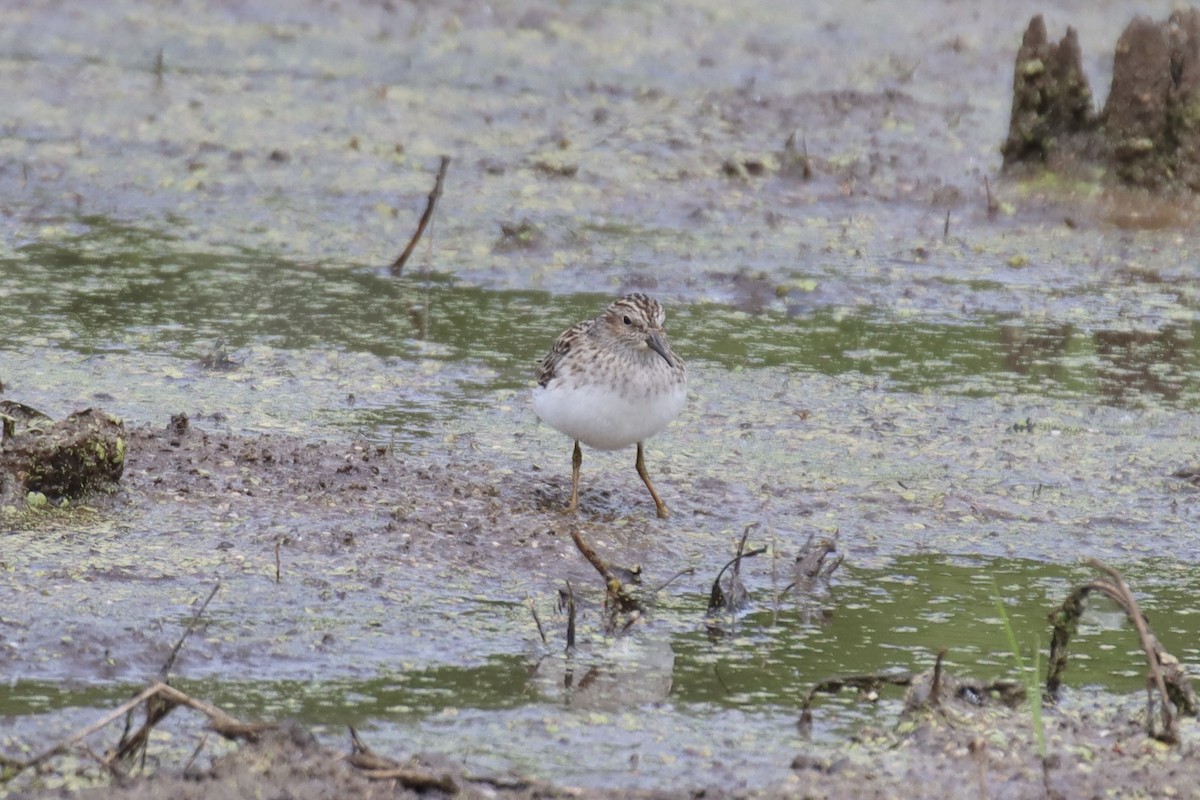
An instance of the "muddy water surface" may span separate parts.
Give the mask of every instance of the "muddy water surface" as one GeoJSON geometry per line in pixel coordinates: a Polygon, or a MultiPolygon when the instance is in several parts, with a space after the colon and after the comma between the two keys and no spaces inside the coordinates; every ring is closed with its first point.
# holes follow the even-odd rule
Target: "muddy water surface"
{"type": "MultiPolygon", "coordinates": [[[[763,3],[734,16],[719,6],[666,4],[652,8],[538,5],[260,10],[130,6],[130,13],[17,11],[4,29],[1,92],[17,120],[0,141],[4,228],[0,235],[0,377],[6,396],[58,416],[92,404],[121,415],[133,433],[123,490],[42,516],[6,510],[0,551],[3,746],[51,741],[87,723],[154,676],[216,581],[222,585],[172,670],[177,684],[243,717],[297,716],[335,743],[353,723],[381,750],[441,750],[479,770],[513,770],[589,787],[734,788],[785,784],[798,749],[837,746],[862,729],[892,727],[902,700],[897,690],[870,705],[848,695],[819,700],[812,746],[797,731],[799,699],[813,682],[837,673],[925,670],[942,647],[955,671],[985,680],[1014,675],[995,595],[1000,595],[1026,652],[1049,640],[1044,616],[1086,572],[1078,559],[1100,556],[1125,570],[1167,648],[1186,663],[1197,662],[1194,604],[1200,543],[1195,487],[1171,473],[1195,465],[1200,428],[1200,322],[1188,209],[1140,217],[1147,198],[1059,183],[1009,185],[996,177],[1013,52],[1032,5],[985,10],[972,3],[814,6],[801,16],[763,3]],[[648,463],[675,516],[656,521],[626,453],[585,455],[582,516],[564,520],[571,443],[538,424],[527,404],[531,368],[560,330],[628,290],[652,291],[666,303],[671,341],[691,366],[691,402],[679,421],[649,444],[648,463]],[[648,587],[694,569],[652,597],[650,618],[619,640],[600,631],[597,582],[566,534],[577,523],[608,559],[642,566],[648,587]],[[715,636],[701,623],[709,583],[746,529],[768,551],[743,567],[755,604],[715,636]],[[400,279],[382,270],[412,230],[442,151],[455,158],[430,238],[400,279]],[[812,536],[835,538],[845,565],[810,596],[781,595],[792,560],[812,536]],[[567,660],[557,594],[569,577],[581,597],[580,649],[567,660]],[[806,181],[783,142],[795,131],[814,159],[806,181]],[[166,423],[186,412],[193,432],[172,442],[166,423]],[[980,184],[989,174],[1000,211],[989,217],[980,184]]],[[[1103,605],[1088,622],[1068,675],[1068,709],[1141,704],[1141,672],[1132,635],[1103,605]]],[[[1090,70],[1102,70],[1128,11],[1123,5],[1058,3],[1048,21],[1078,27],[1090,70]]],[[[171,734],[191,752],[197,731],[176,722],[171,734]]]]}

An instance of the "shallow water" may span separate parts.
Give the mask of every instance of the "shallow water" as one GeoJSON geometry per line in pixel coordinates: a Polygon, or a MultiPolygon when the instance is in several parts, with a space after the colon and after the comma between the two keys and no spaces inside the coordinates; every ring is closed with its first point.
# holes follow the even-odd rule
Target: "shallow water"
{"type": "MultiPolygon", "coordinates": [[[[892,726],[904,690],[884,687],[876,703],[857,698],[853,690],[816,697],[812,736],[803,736],[796,723],[807,688],[825,678],[867,673],[892,674],[930,669],[937,651],[945,648],[949,671],[985,682],[1014,675],[1013,656],[994,602],[998,595],[1028,657],[1034,646],[1047,647],[1044,614],[1089,574],[1085,569],[1029,561],[920,555],[896,558],[883,569],[846,568],[810,594],[773,600],[772,571],[784,568],[764,560],[746,561],[744,575],[755,604],[736,619],[724,618],[718,635],[702,624],[707,596],[696,579],[684,578],[682,590],[660,592],[651,623],[616,641],[597,630],[597,610],[584,599],[578,649],[570,656],[562,654],[565,621],[546,596],[538,600],[550,644],[542,645],[525,604],[443,596],[454,622],[430,615],[380,621],[372,648],[361,652],[353,675],[345,675],[346,653],[339,640],[319,649],[308,663],[272,663],[270,676],[185,657],[180,663],[179,688],[247,717],[302,719],[337,743],[346,724],[358,728],[376,748],[456,752],[476,772],[512,769],[588,786],[637,786],[648,768],[666,785],[701,786],[732,777],[721,753],[745,747],[754,758],[738,761],[737,775],[752,786],[781,779],[797,750],[837,743],[864,724],[892,726]],[[577,755],[586,741],[587,759],[577,755]]],[[[1096,601],[1072,645],[1063,703],[1091,705],[1113,693],[1137,698],[1144,683],[1144,658],[1132,629],[1112,603],[1096,601]]],[[[55,730],[67,720],[87,721],[86,709],[116,705],[141,687],[121,680],[45,680],[26,677],[9,683],[0,711],[20,731],[55,730]]],[[[1188,664],[1200,659],[1194,635],[1197,575],[1170,562],[1145,562],[1127,572],[1164,646],[1188,664]]],[[[205,637],[220,636],[226,615],[217,613],[203,631],[205,637]]],[[[270,621],[280,609],[264,609],[256,627],[270,639],[270,621]]],[[[245,612],[235,612],[232,624],[246,624],[245,612]]],[[[340,636],[348,619],[330,626],[340,636]]]]}
{"type": "MultiPolygon", "coordinates": [[[[443,421],[530,385],[533,366],[567,321],[592,317],[611,299],[607,296],[482,289],[439,274],[395,279],[372,269],[309,266],[251,256],[155,255],[154,241],[117,227],[60,246],[30,245],[0,263],[7,277],[0,313],[11,324],[2,354],[10,386],[31,404],[88,401],[87,388],[116,412],[149,421],[165,406],[199,415],[221,413],[243,431],[292,424],[298,432],[320,421],[377,438],[430,436],[443,421]],[[255,403],[243,393],[272,391],[278,404],[255,403]],[[146,378],[129,387],[127,373],[146,378]]],[[[1001,313],[1018,289],[990,284],[952,287],[919,309],[900,303],[853,306],[858,288],[844,280],[804,306],[777,302],[752,313],[727,304],[695,303],[671,305],[668,325],[674,344],[693,366],[728,373],[746,369],[774,370],[783,375],[848,375],[883,383],[889,391],[989,397],[1029,394],[1136,410],[1148,407],[1192,411],[1200,404],[1200,326],[1193,299],[1153,289],[1135,319],[1113,304],[1107,290],[1079,294],[1065,314],[1001,313]],[[969,312],[956,292],[970,296],[969,312]]]]}

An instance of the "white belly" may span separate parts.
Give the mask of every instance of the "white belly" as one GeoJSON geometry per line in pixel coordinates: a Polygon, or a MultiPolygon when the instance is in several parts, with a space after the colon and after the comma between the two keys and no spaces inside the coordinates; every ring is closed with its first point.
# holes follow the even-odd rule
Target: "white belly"
{"type": "Polygon", "coordinates": [[[642,441],[664,429],[680,412],[686,403],[686,387],[680,384],[658,394],[629,397],[591,383],[569,389],[562,381],[553,380],[546,386],[533,389],[533,406],[536,414],[547,424],[572,438],[597,449],[614,450],[642,441]]]}

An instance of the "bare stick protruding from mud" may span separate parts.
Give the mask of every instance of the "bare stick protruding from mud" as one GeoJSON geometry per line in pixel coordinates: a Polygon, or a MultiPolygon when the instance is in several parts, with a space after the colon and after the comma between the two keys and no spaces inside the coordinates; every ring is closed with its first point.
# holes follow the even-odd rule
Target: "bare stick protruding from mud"
{"type": "Polygon", "coordinates": [[[571,536],[577,548],[589,563],[594,567],[604,580],[606,589],[606,605],[611,605],[614,610],[623,611],[633,611],[639,609],[639,604],[634,596],[630,593],[611,567],[591,546],[583,537],[578,529],[571,529],[571,536]]]}
{"type": "Polygon", "coordinates": [[[941,700],[941,689],[943,665],[947,650],[944,648],[937,653],[933,674],[929,702],[930,706],[935,707],[940,706],[941,700]]]}
{"type": "Polygon", "coordinates": [[[156,89],[162,90],[164,83],[165,61],[163,48],[159,48],[154,63],[153,70],[155,77],[155,83],[156,89]]]}
{"type": "Polygon", "coordinates": [[[530,610],[543,645],[547,645],[548,642],[543,625],[537,612],[536,606],[532,598],[533,597],[527,597],[527,604],[530,610]]]}
{"type": "Polygon", "coordinates": [[[1178,743],[1178,728],[1173,709],[1194,716],[1200,715],[1200,705],[1186,673],[1181,669],[1178,660],[1165,651],[1152,632],[1134,596],[1118,571],[1092,558],[1085,562],[1108,575],[1073,588],[1060,606],[1049,616],[1054,628],[1048,662],[1047,691],[1051,698],[1055,698],[1061,685],[1062,674],[1067,665],[1067,650],[1070,639],[1075,634],[1089,593],[1099,592],[1109,597],[1120,606],[1135,627],[1148,663],[1148,691],[1158,690],[1163,730],[1155,732],[1153,713],[1147,715],[1148,735],[1166,743],[1178,743]]]}
{"type": "Polygon", "coordinates": [[[278,585],[281,581],[281,553],[282,539],[276,539],[275,546],[275,581],[278,585]]]}
{"type": "Polygon", "coordinates": [[[194,613],[192,618],[161,668],[159,674],[159,680],[166,682],[182,647],[191,634],[196,628],[201,617],[220,588],[220,580],[213,587],[208,596],[194,613]]]}
{"type": "Polygon", "coordinates": [[[989,219],[994,217],[998,211],[999,207],[995,200],[990,188],[990,182],[988,176],[985,174],[984,179],[986,198],[986,211],[989,219]]]}
{"type": "Polygon", "coordinates": [[[432,218],[435,207],[442,194],[444,181],[450,160],[450,156],[442,155],[434,186],[428,197],[426,207],[419,221],[415,232],[404,250],[390,266],[390,271],[397,276],[401,274],[406,263],[432,218]]]}
{"type": "Polygon", "coordinates": [[[568,615],[567,637],[566,652],[570,653],[574,651],[576,642],[576,606],[573,588],[569,580],[566,583],[566,600],[568,615]]]}
{"type": "Polygon", "coordinates": [[[725,612],[735,613],[745,606],[748,599],[748,593],[740,579],[740,564],[743,559],[759,555],[767,551],[767,547],[763,546],[750,551],[744,551],[750,531],[758,527],[758,522],[745,527],[734,558],[727,562],[718,573],[711,588],[707,611],[709,616],[725,612]],[[722,575],[732,567],[728,594],[721,586],[722,575]]]}
{"type": "Polygon", "coordinates": [[[804,181],[812,179],[812,166],[807,150],[806,139],[801,138],[799,151],[797,151],[797,131],[793,131],[785,142],[784,149],[784,169],[794,175],[797,170],[804,181]]]}

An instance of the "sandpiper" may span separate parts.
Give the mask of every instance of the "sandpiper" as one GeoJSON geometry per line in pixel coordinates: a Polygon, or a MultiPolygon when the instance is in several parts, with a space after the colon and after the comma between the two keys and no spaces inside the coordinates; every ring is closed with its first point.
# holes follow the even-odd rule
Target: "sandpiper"
{"type": "Polygon", "coordinates": [[[614,301],[596,319],[577,323],[561,334],[535,372],[538,385],[533,392],[534,412],[546,423],[575,440],[572,464],[572,489],[567,511],[578,509],[579,476],[582,459],[581,443],[600,450],[615,450],[637,443],[635,467],[655,502],[658,516],[665,519],[670,513],[651,482],[644,463],[643,441],[666,427],[681,411],[686,401],[686,366],[670,347],[664,329],[665,313],[659,301],[637,292],[614,301]]]}

